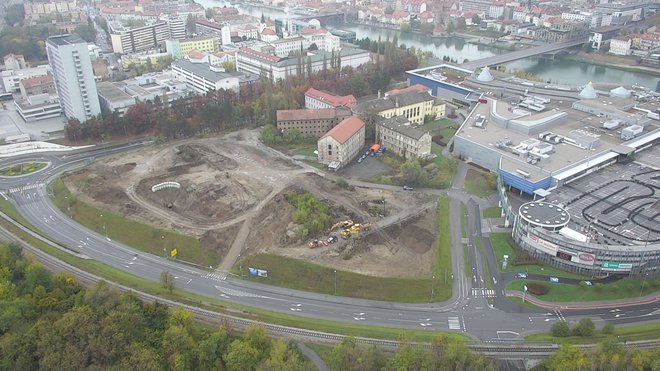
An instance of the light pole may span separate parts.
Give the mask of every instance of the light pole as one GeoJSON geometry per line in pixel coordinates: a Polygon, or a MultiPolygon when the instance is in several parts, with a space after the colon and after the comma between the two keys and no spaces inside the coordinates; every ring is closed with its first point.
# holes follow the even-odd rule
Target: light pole
{"type": "Polygon", "coordinates": [[[335,268],[334,273],[334,294],[336,297],[337,293],[337,271],[335,268]]]}
{"type": "Polygon", "coordinates": [[[67,205],[67,211],[70,217],[71,219],[72,217],[72,216],[70,208],[70,203],[68,197],[69,196],[65,196],[65,198],[67,205]]]}
{"type": "Polygon", "coordinates": [[[643,291],[646,279],[648,275],[648,273],[645,273],[644,276],[641,286],[640,293],[639,297],[640,296],[641,298],[643,291]]]}
{"type": "Polygon", "coordinates": [[[432,278],[431,296],[431,300],[433,300],[434,294],[434,289],[435,275],[433,275],[432,278]]]}
{"type": "Polygon", "coordinates": [[[526,293],[528,289],[526,285],[524,285],[524,290],[523,295],[522,302],[525,303],[526,295],[526,293]]]}
{"type": "Polygon", "coordinates": [[[106,239],[108,238],[108,234],[106,229],[106,225],[103,218],[103,214],[100,214],[101,224],[102,222],[102,228],[105,235],[106,239]]]}

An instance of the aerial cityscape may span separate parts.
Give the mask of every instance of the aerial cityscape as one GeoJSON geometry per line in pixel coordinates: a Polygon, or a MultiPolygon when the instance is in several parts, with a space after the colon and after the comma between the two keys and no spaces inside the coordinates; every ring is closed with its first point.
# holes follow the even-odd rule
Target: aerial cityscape
{"type": "Polygon", "coordinates": [[[0,237],[0,369],[381,370],[660,370],[660,2],[652,0],[543,1],[473,0],[76,0],[8,0],[0,6],[0,237]]]}

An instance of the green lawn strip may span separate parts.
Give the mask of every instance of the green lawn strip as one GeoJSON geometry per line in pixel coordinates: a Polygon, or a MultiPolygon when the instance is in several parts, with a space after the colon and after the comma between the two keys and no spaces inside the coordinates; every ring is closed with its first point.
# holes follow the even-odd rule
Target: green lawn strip
{"type": "Polygon", "coordinates": [[[451,119],[445,118],[440,119],[425,123],[421,126],[422,130],[429,131],[432,136],[438,135],[442,130],[452,128],[456,125],[451,119]]]}
{"type": "Polygon", "coordinates": [[[292,150],[292,154],[295,155],[300,155],[312,157],[316,158],[318,156],[313,152],[317,151],[317,144],[315,143],[304,146],[299,147],[292,150]]]}
{"type": "Polygon", "coordinates": [[[308,160],[303,160],[301,161],[320,170],[326,170],[327,168],[328,167],[324,164],[320,163],[316,161],[308,160]]]}
{"type": "Polygon", "coordinates": [[[13,219],[17,222],[33,231],[33,232],[41,234],[39,230],[30,225],[30,224],[17,210],[9,201],[0,198],[0,210],[13,219]]]}
{"type": "Polygon", "coordinates": [[[88,228],[134,248],[159,256],[163,256],[163,248],[166,248],[168,254],[172,249],[177,248],[177,259],[196,264],[203,267],[216,266],[216,257],[215,252],[202,248],[198,239],[178,233],[174,231],[161,229],[146,225],[122,215],[99,209],[78,199],[71,205],[70,212],[67,208],[68,198],[75,198],[59,178],[50,184],[55,195],[53,199],[56,206],[65,214],[69,214],[79,223],[88,228]]]}
{"type": "MultiPolygon", "coordinates": [[[[540,296],[534,295],[536,297],[544,301],[553,302],[577,302],[600,301],[635,298],[642,296],[655,292],[660,285],[660,278],[647,279],[644,285],[644,290],[641,290],[642,279],[625,279],[604,285],[601,289],[597,285],[583,287],[559,283],[551,283],[547,281],[543,281],[548,285],[550,289],[548,293],[540,296]]],[[[507,284],[507,290],[512,290],[523,291],[523,286],[528,282],[540,282],[531,280],[516,280],[507,284]]]]}
{"type": "MultiPolygon", "coordinates": [[[[333,269],[316,264],[272,254],[259,254],[246,257],[240,264],[231,270],[240,275],[240,266],[242,266],[243,277],[248,280],[276,286],[331,295],[334,295],[335,274],[333,269]],[[248,274],[248,267],[260,269],[268,271],[268,277],[252,276],[248,274]]],[[[412,279],[377,277],[362,275],[351,272],[336,270],[337,295],[375,300],[418,303],[423,302],[428,302],[431,292],[431,277],[424,279],[412,279]]],[[[436,275],[435,294],[435,300],[447,300],[451,295],[451,291],[443,285],[437,283],[441,280],[436,275]]]]}
{"type": "Polygon", "coordinates": [[[483,217],[488,219],[491,218],[500,218],[501,216],[501,208],[496,206],[495,207],[491,207],[484,209],[483,213],[483,217]]]}
{"type": "Polygon", "coordinates": [[[490,187],[487,182],[483,175],[479,172],[473,169],[468,169],[467,175],[465,179],[464,186],[465,191],[479,197],[484,198],[496,191],[490,187]]]}
{"type": "Polygon", "coordinates": [[[467,244],[463,244],[464,264],[465,271],[466,277],[469,277],[471,274],[471,269],[469,261],[469,252],[467,244]]]}
{"type": "Polygon", "coordinates": [[[619,327],[615,327],[613,334],[604,334],[598,331],[594,336],[588,337],[582,337],[572,336],[563,338],[559,337],[554,337],[549,333],[532,334],[525,337],[526,342],[532,342],[566,344],[592,344],[603,341],[607,338],[618,338],[622,343],[624,340],[633,341],[660,339],[660,322],[650,322],[652,323],[639,324],[619,327]]]}
{"type": "Polygon", "coordinates": [[[489,271],[489,267],[487,263],[485,250],[482,242],[481,238],[477,236],[474,240],[475,240],[476,244],[480,251],[482,257],[482,261],[484,270],[485,278],[486,285],[488,289],[492,289],[492,283],[490,279],[489,279],[491,276],[489,271]]]}
{"type": "Polygon", "coordinates": [[[514,266],[512,263],[516,255],[514,248],[509,243],[510,233],[490,233],[490,239],[491,245],[498,263],[498,269],[501,269],[504,255],[509,255],[507,267],[503,272],[526,272],[534,274],[541,274],[551,276],[570,278],[579,278],[582,276],[571,272],[567,272],[554,267],[542,265],[522,265],[514,266]]]}
{"type": "Polygon", "coordinates": [[[436,260],[434,266],[434,273],[437,278],[440,278],[442,285],[435,285],[435,294],[433,300],[438,301],[447,300],[452,295],[451,281],[446,277],[451,277],[452,273],[451,258],[451,242],[449,212],[449,198],[446,196],[440,196],[438,199],[438,214],[439,224],[436,260]]]}
{"type": "Polygon", "coordinates": [[[18,176],[32,173],[44,168],[49,164],[42,162],[29,162],[7,166],[0,169],[0,175],[5,176],[18,176]]]}
{"type": "Polygon", "coordinates": [[[146,293],[192,305],[228,314],[251,319],[262,322],[308,329],[313,330],[357,336],[387,339],[397,339],[402,333],[411,334],[418,341],[429,342],[435,336],[442,334],[467,342],[472,341],[468,337],[461,334],[439,332],[435,331],[413,330],[370,326],[322,320],[273,312],[227,302],[214,298],[199,295],[178,289],[174,290],[171,294],[157,282],[148,280],[114,268],[94,260],[85,260],[61,251],[27,234],[15,226],[0,218],[0,224],[13,233],[21,237],[24,241],[57,258],[67,263],[108,280],[146,293]]]}
{"type": "Polygon", "coordinates": [[[528,301],[522,302],[522,298],[514,297],[508,297],[507,299],[511,302],[525,308],[532,309],[537,309],[542,308],[533,304],[528,301]]]}
{"type": "Polygon", "coordinates": [[[467,210],[465,205],[462,201],[461,204],[461,223],[462,237],[465,238],[467,237],[467,210]]]}

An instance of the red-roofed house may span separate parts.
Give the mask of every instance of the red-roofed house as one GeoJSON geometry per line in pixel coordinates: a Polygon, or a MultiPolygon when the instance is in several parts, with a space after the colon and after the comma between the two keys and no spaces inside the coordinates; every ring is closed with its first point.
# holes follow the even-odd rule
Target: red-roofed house
{"type": "Polygon", "coordinates": [[[407,92],[410,91],[425,91],[431,94],[431,89],[421,84],[415,84],[405,88],[399,89],[394,89],[387,92],[386,91],[386,95],[394,95],[407,92]]]}
{"type": "Polygon", "coordinates": [[[305,93],[305,107],[309,109],[335,108],[342,107],[352,108],[357,102],[356,98],[352,95],[343,96],[339,96],[315,89],[310,87],[305,93]]]}
{"type": "Polygon", "coordinates": [[[334,170],[340,169],[350,163],[359,153],[365,144],[365,123],[357,116],[352,116],[343,120],[319,139],[317,143],[318,159],[319,162],[327,165],[329,169],[334,170]]]}
{"type": "Polygon", "coordinates": [[[37,76],[21,80],[19,83],[19,87],[21,94],[24,99],[31,95],[43,94],[46,93],[50,95],[55,95],[56,93],[53,76],[49,74],[45,75],[37,76]]]}
{"type": "Polygon", "coordinates": [[[351,115],[350,110],[343,108],[336,109],[334,108],[326,108],[322,109],[308,109],[286,110],[277,110],[276,114],[277,118],[277,129],[283,133],[294,129],[300,132],[303,136],[310,137],[320,137],[329,131],[345,118],[351,115]]]}
{"type": "Polygon", "coordinates": [[[428,11],[423,11],[425,12],[420,13],[418,17],[421,23],[433,23],[434,19],[434,16],[432,12],[428,11]]]}

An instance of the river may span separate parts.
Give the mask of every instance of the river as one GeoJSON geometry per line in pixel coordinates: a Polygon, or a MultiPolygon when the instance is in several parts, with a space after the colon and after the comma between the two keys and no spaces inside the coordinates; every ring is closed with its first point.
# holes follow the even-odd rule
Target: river
{"type": "MultiPolygon", "coordinates": [[[[604,66],[593,65],[572,61],[561,57],[553,61],[541,60],[535,57],[531,57],[507,63],[507,69],[521,69],[534,74],[546,80],[558,84],[583,85],[589,82],[628,85],[638,84],[660,92],[660,77],[640,72],[630,72],[604,66]]],[[[502,53],[500,49],[466,43],[464,39],[455,37],[449,38],[435,38],[421,34],[382,28],[368,25],[356,24],[343,24],[336,27],[356,32],[358,39],[368,37],[372,39],[391,40],[396,34],[400,44],[431,52],[439,59],[448,56],[458,61],[479,59],[502,53]]],[[[240,4],[236,6],[243,13],[259,17],[263,15],[272,19],[281,19],[287,17],[284,10],[240,4]]],[[[214,7],[231,6],[228,2],[215,0],[194,0],[205,7],[214,7]]]]}

